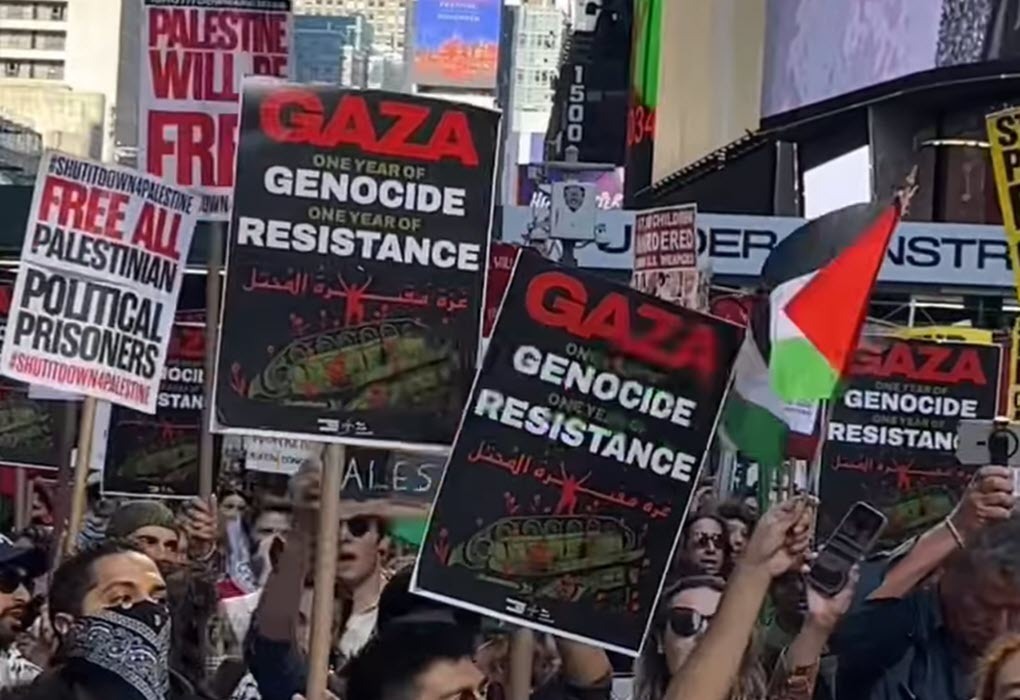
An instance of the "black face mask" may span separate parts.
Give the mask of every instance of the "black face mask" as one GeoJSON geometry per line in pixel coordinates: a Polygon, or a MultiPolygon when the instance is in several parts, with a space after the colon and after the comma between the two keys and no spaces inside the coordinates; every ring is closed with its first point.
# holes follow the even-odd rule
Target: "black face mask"
{"type": "Polygon", "coordinates": [[[95,615],[82,616],[75,621],[66,641],[64,654],[68,668],[85,686],[93,697],[115,700],[166,700],[169,687],[169,655],[171,636],[170,614],[165,604],[146,601],[127,607],[109,608],[95,615]]]}

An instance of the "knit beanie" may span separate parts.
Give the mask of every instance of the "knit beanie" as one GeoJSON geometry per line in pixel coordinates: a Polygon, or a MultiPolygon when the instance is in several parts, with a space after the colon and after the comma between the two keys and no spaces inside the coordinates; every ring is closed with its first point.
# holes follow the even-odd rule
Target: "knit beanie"
{"type": "Polygon", "coordinates": [[[134,501],[124,505],[114,512],[109,521],[106,532],[108,538],[118,539],[127,538],[142,527],[155,526],[170,529],[176,529],[176,522],[174,514],[167,506],[157,501],[134,501]]]}

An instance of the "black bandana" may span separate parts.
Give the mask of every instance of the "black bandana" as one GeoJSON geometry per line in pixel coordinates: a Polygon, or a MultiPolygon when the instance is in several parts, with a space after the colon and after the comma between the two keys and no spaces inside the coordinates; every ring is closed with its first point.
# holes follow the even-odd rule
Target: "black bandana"
{"type": "Polygon", "coordinates": [[[68,663],[78,675],[85,677],[94,697],[140,700],[166,700],[169,688],[168,660],[171,636],[170,616],[166,605],[152,602],[141,602],[127,608],[111,608],[94,615],[84,616],[75,621],[65,652],[68,663]]]}

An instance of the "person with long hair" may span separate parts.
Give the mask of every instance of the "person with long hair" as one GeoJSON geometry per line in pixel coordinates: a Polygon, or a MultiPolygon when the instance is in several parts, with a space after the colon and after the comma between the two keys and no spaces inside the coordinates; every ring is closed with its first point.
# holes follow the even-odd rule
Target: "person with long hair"
{"type": "Polygon", "coordinates": [[[774,506],[762,517],[727,583],[715,577],[698,576],[681,579],[661,596],[662,606],[655,617],[655,625],[636,666],[634,700],[807,700],[812,696],[819,660],[834,625],[850,605],[856,575],[838,596],[829,598],[815,592],[809,594],[809,614],[799,634],[781,656],[770,683],[765,682],[766,677],[753,636],[758,614],[772,579],[788,571],[803,571],[807,566],[814,507],[809,497],[799,496],[774,506]]]}
{"type": "MultiPolygon", "coordinates": [[[[716,612],[726,584],[723,579],[715,576],[696,575],[682,578],[663,591],[652,625],[650,634],[635,664],[635,676],[632,700],[661,700],[673,675],[679,672],[691,654],[716,612]]],[[[766,680],[764,670],[759,662],[753,643],[745,651],[730,700],[756,700],[765,697],[766,680]]]]}
{"type": "Polygon", "coordinates": [[[696,512],[688,519],[681,536],[681,544],[676,562],[678,575],[690,575],[726,576],[729,572],[732,562],[729,532],[726,522],[720,518],[714,509],[696,512]]]}
{"type": "Polygon", "coordinates": [[[975,700],[1017,700],[1020,696],[1020,644],[1020,633],[1011,633],[1001,637],[991,644],[979,663],[975,700]]]}

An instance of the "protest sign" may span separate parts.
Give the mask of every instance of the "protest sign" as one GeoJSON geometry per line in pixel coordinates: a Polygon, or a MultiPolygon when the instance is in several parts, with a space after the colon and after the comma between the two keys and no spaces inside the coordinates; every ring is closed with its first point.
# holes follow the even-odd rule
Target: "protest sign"
{"type": "MultiPolygon", "coordinates": [[[[60,404],[32,398],[28,384],[0,375],[0,464],[7,466],[20,466],[47,469],[56,469],[59,461],[57,431],[60,424],[60,404]]],[[[0,349],[3,345],[14,284],[13,276],[4,275],[0,280],[0,349]]]]}
{"type": "Polygon", "coordinates": [[[293,35],[291,23],[291,0],[232,0],[228,3],[205,0],[143,0],[139,105],[139,168],[173,184],[201,190],[201,219],[226,221],[229,216],[234,173],[241,80],[246,75],[289,76],[293,35]]]}
{"type": "Polygon", "coordinates": [[[425,513],[429,509],[436,493],[445,463],[445,456],[390,451],[365,448],[352,448],[347,450],[344,470],[341,479],[341,497],[344,502],[352,501],[364,504],[378,504],[382,510],[402,506],[425,513]]]}
{"type": "Polygon", "coordinates": [[[292,475],[308,460],[321,458],[322,446],[314,442],[276,438],[243,437],[243,460],[246,470],[277,474],[292,475]]]}
{"type": "Polygon", "coordinates": [[[174,328],[158,397],[158,406],[155,415],[148,415],[117,406],[112,409],[102,488],[104,493],[119,495],[140,495],[165,498],[187,498],[199,495],[198,463],[203,397],[205,326],[189,326],[177,324],[174,328]]]}
{"type": "Polygon", "coordinates": [[[485,290],[485,302],[482,335],[484,339],[490,337],[506,290],[509,283],[515,262],[520,248],[512,244],[494,241],[490,245],[489,267],[485,290]]]}
{"type": "Polygon", "coordinates": [[[522,251],[434,503],[427,535],[412,581],[415,592],[519,624],[634,655],[646,633],[713,432],[741,336],[738,326],[669,304],[587,273],[562,267],[522,251]]]}
{"type": "Polygon", "coordinates": [[[1010,339],[1010,345],[1008,374],[1009,380],[1007,412],[1013,421],[1020,420],[1020,317],[1014,321],[1010,339]]]}
{"type": "Polygon", "coordinates": [[[288,85],[252,79],[244,87],[236,201],[233,213],[214,408],[218,431],[402,449],[443,449],[451,443],[473,374],[480,334],[499,114],[465,104],[394,93],[348,90],[328,85],[288,85]]]}
{"type": "Polygon", "coordinates": [[[637,290],[692,308],[697,306],[700,279],[697,254],[696,205],[683,205],[656,209],[637,213],[635,217],[634,266],[632,285],[637,290]]]}
{"type": "Polygon", "coordinates": [[[10,378],[58,390],[87,395],[149,413],[155,412],[161,373],[198,209],[197,196],[126,168],[105,165],[48,151],[40,163],[0,364],[0,372],[10,378]]]}
{"type": "Polygon", "coordinates": [[[987,116],[986,123],[994,174],[1014,279],[1015,292],[1020,299],[1020,108],[1013,107],[987,116]]]}
{"type": "Polygon", "coordinates": [[[956,457],[956,432],[960,419],[991,419],[997,412],[1000,381],[1001,347],[987,345],[906,340],[882,337],[863,337],[855,356],[845,390],[832,408],[821,462],[819,531],[827,534],[855,501],[864,500],[884,511],[889,519],[883,543],[891,546],[941,521],[952,510],[974,470],[960,465],[956,457]]]}

